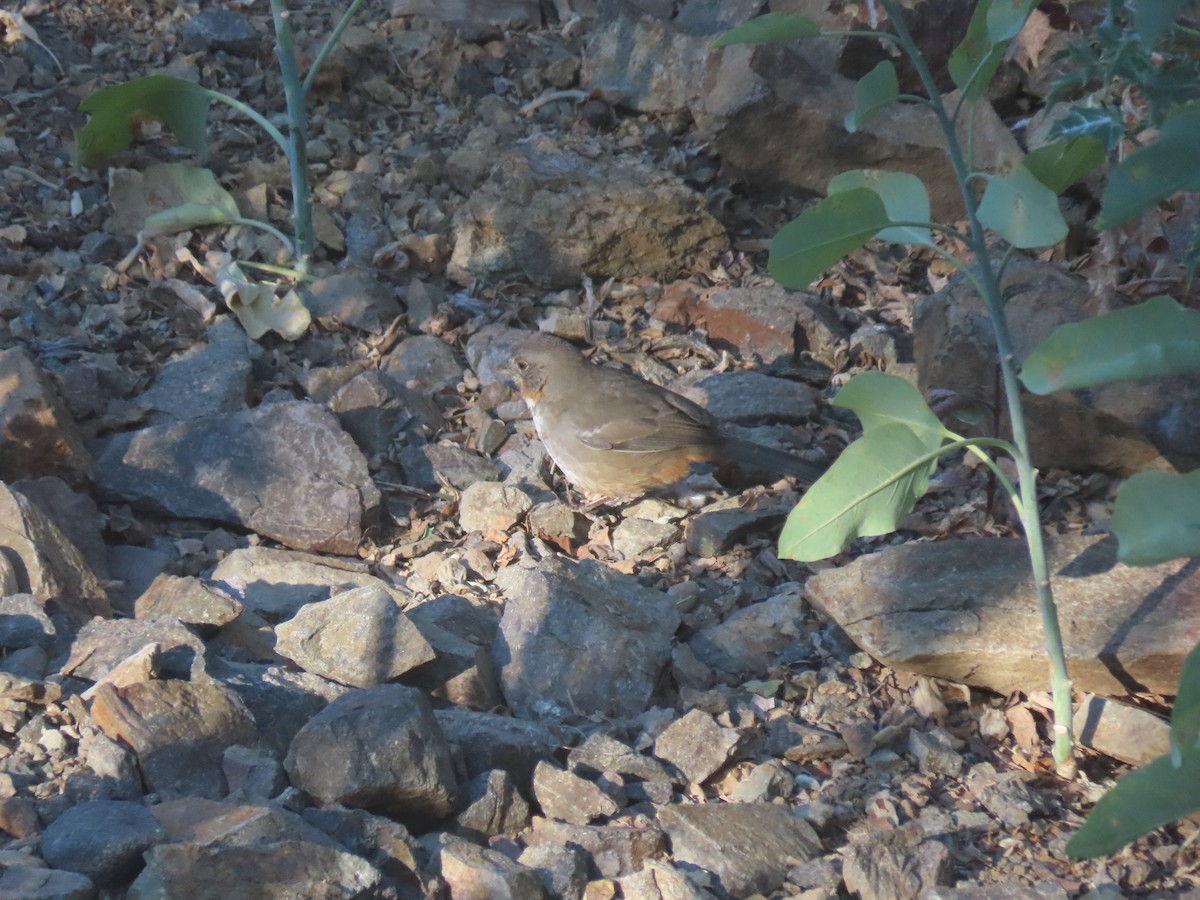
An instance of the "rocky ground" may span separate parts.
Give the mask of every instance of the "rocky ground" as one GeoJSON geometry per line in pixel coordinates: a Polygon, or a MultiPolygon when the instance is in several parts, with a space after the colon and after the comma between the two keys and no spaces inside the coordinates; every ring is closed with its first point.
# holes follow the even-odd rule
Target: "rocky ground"
{"type": "MultiPolygon", "coordinates": [[[[1044,667],[1008,519],[984,472],[951,460],[900,532],[810,567],[777,558],[773,540],[799,493],[788,481],[732,492],[701,475],[686,493],[587,509],[561,483],[499,367],[522,334],[548,329],[700,400],[737,432],[827,463],[855,436],[855,420],[828,401],[851,374],[872,367],[903,374],[963,406],[988,403],[994,386],[969,321],[946,312],[960,289],[932,259],[882,247],[855,256],[809,294],[780,290],[764,275],[766,241],[802,205],[803,190],[771,195],[733,135],[753,127],[697,88],[708,36],[762,4],[558,4],[366,4],[313,90],[310,155],[317,204],[318,276],[299,290],[315,321],[301,340],[249,340],[206,279],[224,258],[286,263],[272,237],[241,227],[157,237],[126,267],[135,234],[114,194],[142,176],[72,165],[79,102],[98,87],[152,72],[194,79],[265,110],[282,110],[265,2],[230,4],[224,16],[191,5],[31,2],[5,17],[0,144],[0,594],[0,897],[784,897],[943,898],[1183,896],[1196,884],[1195,824],[1171,826],[1108,860],[1068,861],[1064,843],[1113,778],[1160,746],[1162,701],[1178,675],[1189,571],[1152,569],[1142,582],[1108,563],[1082,574],[1112,580],[1062,600],[1081,690],[1136,699],[1103,752],[1085,752],[1078,781],[1060,783],[1049,770],[1044,667]],[[438,7],[444,20],[401,13],[438,7]]],[[[1137,421],[1109,442],[1084,407],[1043,414],[1068,439],[1044,444],[1045,516],[1064,566],[1100,547],[1115,475],[1162,460],[1137,421]]],[[[275,146],[235,112],[213,107],[209,166],[246,212],[288,228],[288,178],[275,146]]],[[[1012,277],[1016,308],[1038,311],[1105,292],[1034,259],[1012,277]]],[[[151,122],[112,166],[138,171],[190,158],[151,122]]],[[[293,26],[309,60],[340,9],[294,3],[293,26]]],[[[923,164],[930,152],[901,139],[893,156],[923,164]]],[[[1003,157],[1011,137],[1002,125],[981,153],[1003,157]]]]}

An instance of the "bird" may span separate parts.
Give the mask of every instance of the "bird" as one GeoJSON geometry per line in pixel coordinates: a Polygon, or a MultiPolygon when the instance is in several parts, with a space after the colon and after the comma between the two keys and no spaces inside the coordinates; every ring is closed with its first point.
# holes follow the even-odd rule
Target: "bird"
{"type": "Polygon", "coordinates": [[[821,476],[823,467],[793,455],[723,433],[716,418],[695,402],[626,370],[591,364],[572,344],[546,333],[535,333],[517,345],[507,367],[531,413],[534,426],[551,459],[575,488],[585,493],[610,498],[630,498],[680,482],[697,464],[708,463],[760,476],[790,475],[809,485],[821,476]]]}

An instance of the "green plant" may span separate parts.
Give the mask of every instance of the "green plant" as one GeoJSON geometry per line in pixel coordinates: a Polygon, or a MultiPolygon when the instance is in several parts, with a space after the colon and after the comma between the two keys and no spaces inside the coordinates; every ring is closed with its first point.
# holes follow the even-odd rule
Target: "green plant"
{"type": "MultiPolygon", "coordinates": [[[[768,265],[771,275],[785,286],[804,287],[829,266],[871,239],[920,244],[951,262],[973,285],[987,305],[996,345],[1012,439],[966,438],[945,428],[916,389],[901,379],[880,373],[856,375],[839,393],[834,404],[854,410],[863,424],[863,437],[852,443],[792,511],[780,537],[780,556],[810,561],[838,553],[852,538],[889,533],[925,492],[939,456],[965,448],[992,469],[1008,495],[1023,525],[1044,628],[1054,706],[1054,759],[1061,774],[1072,773],[1071,690],[1038,517],[1036,486],[1000,284],[1003,267],[1013,250],[1053,245],[1068,233],[1055,195],[1103,161],[1103,147],[1092,137],[1064,139],[1034,152],[1007,174],[993,174],[974,170],[970,145],[961,145],[955,125],[970,116],[1034,5],[1032,0],[982,0],[976,5],[966,35],[949,60],[949,72],[958,90],[957,100],[948,107],[894,0],[881,0],[895,32],[838,32],[843,36],[866,36],[893,43],[912,62],[925,94],[900,94],[894,65],[886,59],[857,83],[854,108],[845,119],[851,132],[882,106],[895,102],[920,104],[930,110],[942,133],[967,213],[968,231],[929,221],[929,199],[922,181],[906,173],[850,171],[832,180],[826,197],[783,228],[772,241],[768,265]],[[975,260],[972,267],[932,241],[934,230],[960,241],[975,260]],[[1000,448],[1013,457],[1019,478],[1013,485],[985,450],[1000,448]],[[992,234],[1004,240],[1010,249],[999,259],[988,244],[992,234]]],[[[716,45],[809,38],[821,33],[810,19],[769,13],[717,38],[716,45]]]]}
{"type": "Polygon", "coordinates": [[[299,74],[289,12],[281,0],[270,0],[275,34],[275,47],[286,102],[287,135],[256,109],[224,93],[170,76],[149,76],[100,89],[84,100],[80,107],[92,117],[77,134],[77,157],[81,164],[95,167],[131,144],[134,124],[146,118],[161,121],[203,163],[207,156],[207,118],[212,102],[228,104],[260,125],[285,154],[290,172],[292,196],[292,225],[294,244],[268,224],[240,218],[232,199],[213,182],[200,197],[190,199],[165,212],[143,235],[181,230],[202,225],[240,223],[267,229],[284,243],[293,259],[291,270],[256,263],[259,268],[302,279],[308,275],[315,246],[307,157],[306,97],[321,66],[363,0],[352,0],[322,47],[302,82],[299,74]]]}

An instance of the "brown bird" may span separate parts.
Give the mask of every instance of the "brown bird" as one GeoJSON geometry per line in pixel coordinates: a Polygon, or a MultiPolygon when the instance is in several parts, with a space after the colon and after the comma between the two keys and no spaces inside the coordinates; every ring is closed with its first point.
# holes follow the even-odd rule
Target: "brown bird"
{"type": "Polygon", "coordinates": [[[682,480],[696,463],[709,463],[760,476],[793,475],[807,484],[817,479],[823,471],[822,467],[785,452],[723,434],[716,419],[699,405],[676,393],[653,384],[625,370],[592,365],[571,344],[550,335],[536,334],[522,341],[508,366],[529,408],[539,436],[556,465],[578,490],[609,497],[629,497],[682,480]]]}

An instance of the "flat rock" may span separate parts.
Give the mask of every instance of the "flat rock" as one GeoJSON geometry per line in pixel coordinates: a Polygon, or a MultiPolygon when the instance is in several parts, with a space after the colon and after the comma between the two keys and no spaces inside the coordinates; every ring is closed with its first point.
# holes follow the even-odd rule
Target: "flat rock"
{"type": "Polygon", "coordinates": [[[404,310],[392,288],[364,272],[348,272],[315,279],[302,285],[299,290],[302,301],[314,318],[352,327],[375,334],[382,334],[404,310]]]}
{"type": "Polygon", "coordinates": [[[200,50],[222,51],[237,55],[249,56],[256,52],[263,40],[262,35],[253,28],[245,16],[233,11],[219,8],[210,8],[200,12],[182,26],[181,35],[185,49],[189,52],[196,52],[200,50]]]}
{"type": "Polygon", "coordinates": [[[161,841],[165,836],[153,814],[141,803],[111,800],[97,800],[76,805],[67,810],[46,828],[41,840],[42,856],[52,868],[76,872],[87,876],[100,887],[114,887],[130,881],[143,866],[143,853],[161,841]]]}
{"type": "Polygon", "coordinates": [[[614,815],[619,809],[618,805],[596,785],[576,774],[559,769],[551,763],[542,761],[535,768],[533,780],[533,796],[545,815],[552,818],[585,825],[601,818],[614,815]]]}
{"type": "Polygon", "coordinates": [[[6,596],[0,596],[0,648],[7,650],[15,650],[32,646],[47,646],[53,642],[56,636],[56,628],[40,602],[31,594],[11,593],[6,596]]]}
{"type": "Polygon", "coordinates": [[[119,687],[100,683],[91,708],[95,725],[112,739],[123,742],[135,751],[148,788],[166,797],[192,795],[217,799],[228,793],[221,762],[225,748],[232,744],[255,744],[258,739],[254,719],[234,693],[214,682],[191,682],[175,680],[152,680],[119,687]]]}
{"type": "Polygon", "coordinates": [[[593,732],[578,746],[572,749],[568,756],[568,766],[573,771],[577,770],[593,778],[605,773],[612,773],[645,781],[670,782],[672,777],[666,766],[656,758],[639,753],[624,743],[601,732],[593,732]]]}
{"type": "Polygon", "coordinates": [[[101,581],[108,580],[107,551],[102,533],[106,523],[95,502],[88,494],[72,490],[62,479],[52,476],[14,482],[9,485],[13,491],[24,496],[53,522],[83,556],[88,566],[101,581]]]}
{"type": "Polygon", "coordinates": [[[197,578],[160,574],[137,600],[134,607],[136,618],[141,619],[173,618],[188,625],[218,628],[235,620],[244,611],[242,604],[214,585],[207,584],[197,578]]]}
{"type": "Polygon", "coordinates": [[[428,823],[445,818],[452,811],[458,790],[448,744],[429,703],[419,690],[399,685],[386,685],[350,692],[331,703],[298,732],[284,761],[292,783],[323,804],[337,803],[395,817],[403,822],[428,823]]]}
{"type": "Polygon", "coordinates": [[[0,876],[0,895],[18,900],[94,900],[97,895],[96,886],[91,880],[82,874],[30,865],[14,865],[6,868],[0,876]]]}
{"type": "Polygon", "coordinates": [[[680,770],[691,784],[700,784],[729,762],[739,741],[737,730],[719,726],[709,714],[699,709],[693,709],[669,726],[655,739],[654,752],[657,757],[671,763],[680,770]]]}
{"type": "Polygon", "coordinates": [[[688,646],[702,663],[735,678],[763,677],[784,650],[802,637],[802,622],[806,606],[799,589],[783,593],[735,611],[722,622],[702,629],[689,640],[688,646]]]}
{"type": "Polygon", "coordinates": [[[670,659],[671,640],[680,620],[675,604],[666,594],[645,588],[634,577],[622,575],[596,562],[570,563],[556,558],[541,561],[535,569],[509,565],[496,577],[507,601],[493,653],[506,699],[519,716],[559,719],[569,716],[635,716],[646,709],[660,672],[670,659]]]}
{"type": "Polygon", "coordinates": [[[490,178],[471,195],[455,217],[455,246],[446,274],[463,284],[479,278],[495,282],[516,279],[548,289],[578,285],[584,273],[596,278],[666,275],[674,276],[697,260],[722,250],[729,244],[723,228],[706,210],[702,197],[678,179],[643,161],[629,157],[618,160],[580,157],[543,136],[500,152],[490,178]]]}
{"type": "MultiPolygon", "coordinates": [[[[809,600],[872,656],[889,667],[962,683],[984,686],[1002,694],[1048,689],[1048,672],[1041,624],[1024,542],[1016,539],[976,538],[891,547],[809,578],[806,588],[809,600]]],[[[1199,619],[1197,577],[1185,559],[1150,567],[1130,567],[1117,563],[1115,537],[1060,536],[1047,541],[1047,552],[1069,671],[1076,689],[1109,697],[1141,692],[1174,693],[1185,657],[1195,644],[1194,636],[1178,624],[1199,619]]]]}
{"type": "Polygon", "coordinates": [[[443,844],[439,858],[442,878],[448,885],[452,897],[467,900],[540,900],[548,896],[537,873],[495,850],[487,849],[460,839],[447,838],[443,844]]]}
{"type": "Polygon", "coordinates": [[[528,494],[518,488],[496,482],[481,482],[470,484],[459,499],[459,522],[464,532],[505,531],[515,527],[532,506],[532,501],[528,494]]]}
{"type": "Polygon", "coordinates": [[[697,369],[682,376],[669,385],[671,389],[696,402],[721,421],[741,425],[772,423],[798,424],[809,417],[816,409],[817,390],[805,384],[756,372],[745,371],[716,373],[702,369],[697,369]]]}
{"type": "Polygon", "coordinates": [[[92,620],[76,633],[68,660],[62,667],[62,674],[97,682],[103,679],[120,664],[148,645],[157,645],[157,666],[162,675],[183,678],[203,675],[205,646],[201,640],[177,618],[92,620]]]}
{"type": "Polygon", "coordinates": [[[640,871],[650,859],[662,857],[667,851],[666,837],[660,829],[652,826],[635,828],[623,825],[580,825],[540,818],[534,818],[532,830],[524,836],[528,847],[578,845],[589,853],[596,868],[604,878],[617,878],[640,871]]]}
{"type": "Polygon", "coordinates": [[[1144,766],[1157,757],[1170,752],[1170,724],[1148,710],[1115,700],[1087,695],[1074,712],[1072,723],[1076,740],[1084,747],[1117,759],[1133,766],[1144,766]]]}
{"type": "Polygon", "coordinates": [[[924,890],[950,885],[952,861],[948,847],[935,840],[923,840],[921,826],[914,821],[893,830],[879,833],[865,832],[853,838],[844,853],[843,876],[847,890],[858,894],[864,900],[890,900],[894,898],[924,896],[924,890]]]}
{"type": "Polygon", "coordinates": [[[534,769],[539,761],[551,759],[566,738],[545,725],[488,712],[452,708],[436,710],[435,715],[448,741],[459,750],[466,766],[468,776],[473,777],[495,769],[507,770],[522,792],[530,789],[534,769]]]}
{"type": "Polygon", "coordinates": [[[351,555],[355,553],[370,515],[379,503],[379,493],[369,476],[365,458],[328,411],[312,403],[288,400],[228,415],[207,417],[120,434],[100,442],[96,465],[96,486],[106,494],[166,514],[224,522],[247,528],[291,547],[351,555]]]}
{"type": "Polygon", "coordinates": [[[789,510],[781,506],[771,506],[760,509],[730,508],[707,510],[699,513],[686,523],[685,539],[688,550],[694,555],[709,558],[719,556],[746,542],[752,535],[767,532],[777,532],[786,519],[789,510]]]}
{"type": "Polygon", "coordinates": [[[557,846],[545,844],[524,848],[517,861],[536,872],[550,896],[567,900],[582,900],[587,885],[590,856],[582,847],[574,845],[557,846]]]}
{"type": "Polygon", "coordinates": [[[454,388],[462,379],[464,374],[464,365],[452,347],[440,338],[430,335],[412,335],[404,339],[381,360],[381,370],[395,379],[401,384],[427,394],[436,393],[454,388]]]}
{"type": "Polygon", "coordinates": [[[687,900],[715,900],[716,895],[692,882],[688,877],[668,863],[650,860],[641,872],[618,879],[622,897],[626,900],[687,900]]]}
{"type": "Polygon", "coordinates": [[[542,23],[539,3],[534,0],[391,0],[390,10],[392,16],[417,15],[435,17],[462,34],[465,39],[474,41],[487,37],[495,37],[508,28],[540,27],[542,23]]]}
{"type": "Polygon", "coordinates": [[[809,824],[781,805],[728,803],[661,807],[657,811],[658,821],[670,840],[675,861],[689,863],[713,873],[723,889],[733,896],[748,896],[754,893],[770,894],[781,886],[791,865],[809,860],[821,852],[820,840],[809,824]]]}
{"type": "Polygon", "coordinates": [[[31,594],[42,603],[54,602],[75,622],[85,622],[93,616],[110,616],[112,612],[104,588],[79,551],[55,524],[34,502],[0,483],[0,546],[19,561],[22,572],[16,583],[19,590],[31,594]]]}
{"type": "Polygon", "coordinates": [[[426,896],[426,876],[421,872],[427,854],[402,824],[358,809],[328,807],[323,809],[310,808],[303,810],[304,821],[315,826],[345,848],[369,861],[397,886],[401,900],[426,896]]]}
{"type": "Polygon", "coordinates": [[[276,650],[306,670],[353,687],[370,687],[393,679],[435,658],[434,650],[401,609],[393,595],[380,584],[363,586],[305,606],[291,619],[276,627],[276,650]]]}
{"type": "Polygon", "coordinates": [[[368,457],[374,457],[384,452],[408,424],[417,418],[435,428],[441,421],[441,413],[430,400],[404,387],[389,375],[377,370],[370,370],[357,375],[336,391],[328,402],[329,408],[337,415],[339,423],[368,457]]]}
{"type": "Polygon", "coordinates": [[[92,462],[73,421],[57,394],[42,375],[32,357],[21,346],[0,350],[0,472],[5,481],[56,475],[73,485],[82,485],[91,476],[92,462]]]}
{"type": "Polygon", "coordinates": [[[497,769],[473,777],[468,785],[465,805],[455,818],[457,831],[473,839],[488,838],[499,835],[512,835],[521,832],[528,826],[530,819],[530,807],[507,772],[497,769]]]}

